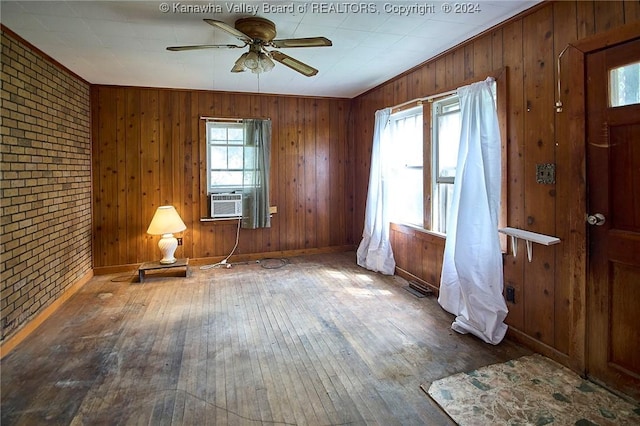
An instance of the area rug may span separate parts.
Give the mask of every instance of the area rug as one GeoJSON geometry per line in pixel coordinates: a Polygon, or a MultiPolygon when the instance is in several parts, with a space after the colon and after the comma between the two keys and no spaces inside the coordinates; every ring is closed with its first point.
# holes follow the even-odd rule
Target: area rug
{"type": "Polygon", "coordinates": [[[457,374],[435,381],[427,389],[424,384],[421,388],[429,394],[458,425],[575,425],[579,426],[598,425],[640,425],[640,407],[622,399],[593,383],[583,379],[567,368],[543,356],[537,354],[519,358],[514,360],[481,368],[470,372],[457,374]]]}

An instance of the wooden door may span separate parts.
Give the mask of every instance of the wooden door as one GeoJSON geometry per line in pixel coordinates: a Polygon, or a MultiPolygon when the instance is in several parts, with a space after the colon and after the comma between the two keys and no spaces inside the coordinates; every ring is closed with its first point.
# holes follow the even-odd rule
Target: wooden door
{"type": "Polygon", "coordinates": [[[612,106],[610,94],[617,90],[638,91],[638,71],[618,73],[616,89],[610,89],[611,69],[640,62],[640,39],[588,54],[586,58],[587,96],[587,143],[588,211],[591,224],[588,228],[589,254],[587,293],[587,374],[595,381],[640,400],[640,102],[630,99],[625,106],[612,106]]]}

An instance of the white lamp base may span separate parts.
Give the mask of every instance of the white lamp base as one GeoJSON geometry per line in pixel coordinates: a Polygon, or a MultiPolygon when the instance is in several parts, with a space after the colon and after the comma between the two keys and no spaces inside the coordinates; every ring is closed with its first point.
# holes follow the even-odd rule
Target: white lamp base
{"type": "Polygon", "coordinates": [[[163,234],[161,239],[159,240],[158,245],[163,257],[160,261],[161,264],[172,264],[176,262],[174,255],[178,245],[177,239],[171,234],[163,234]]]}

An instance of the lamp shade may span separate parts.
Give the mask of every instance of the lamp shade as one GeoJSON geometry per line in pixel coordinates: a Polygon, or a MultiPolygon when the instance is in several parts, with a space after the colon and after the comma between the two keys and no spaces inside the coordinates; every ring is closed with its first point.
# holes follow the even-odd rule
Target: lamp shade
{"type": "Polygon", "coordinates": [[[243,72],[245,71],[245,67],[244,62],[248,54],[248,52],[243,54],[242,54],[235,63],[233,68],[232,68],[231,72],[236,73],[243,72]]]}
{"type": "Polygon", "coordinates": [[[157,209],[148,228],[147,233],[153,235],[157,235],[170,234],[186,230],[186,226],[173,206],[159,206],[157,209]]]}
{"type": "Polygon", "coordinates": [[[259,66],[259,63],[260,59],[258,53],[252,50],[252,51],[248,52],[248,53],[244,60],[244,65],[245,67],[253,70],[259,66]]]}
{"type": "Polygon", "coordinates": [[[260,64],[264,72],[268,72],[272,70],[273,69],[275,65],[272,59],[266,54],[262,53],[260,57],[260,64]]]}

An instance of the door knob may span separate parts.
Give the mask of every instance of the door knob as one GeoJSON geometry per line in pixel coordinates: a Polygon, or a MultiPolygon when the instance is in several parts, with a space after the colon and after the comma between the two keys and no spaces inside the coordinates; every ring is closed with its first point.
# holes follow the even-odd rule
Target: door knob
{"type": "Polygon", "coordinates": [[[604,215],[600,213],[597,213],[593,215],[589,215],[587,218],[587,223],[591,225],[600,226],[602,226],[606,221],[606,219],[604,215]]]}

